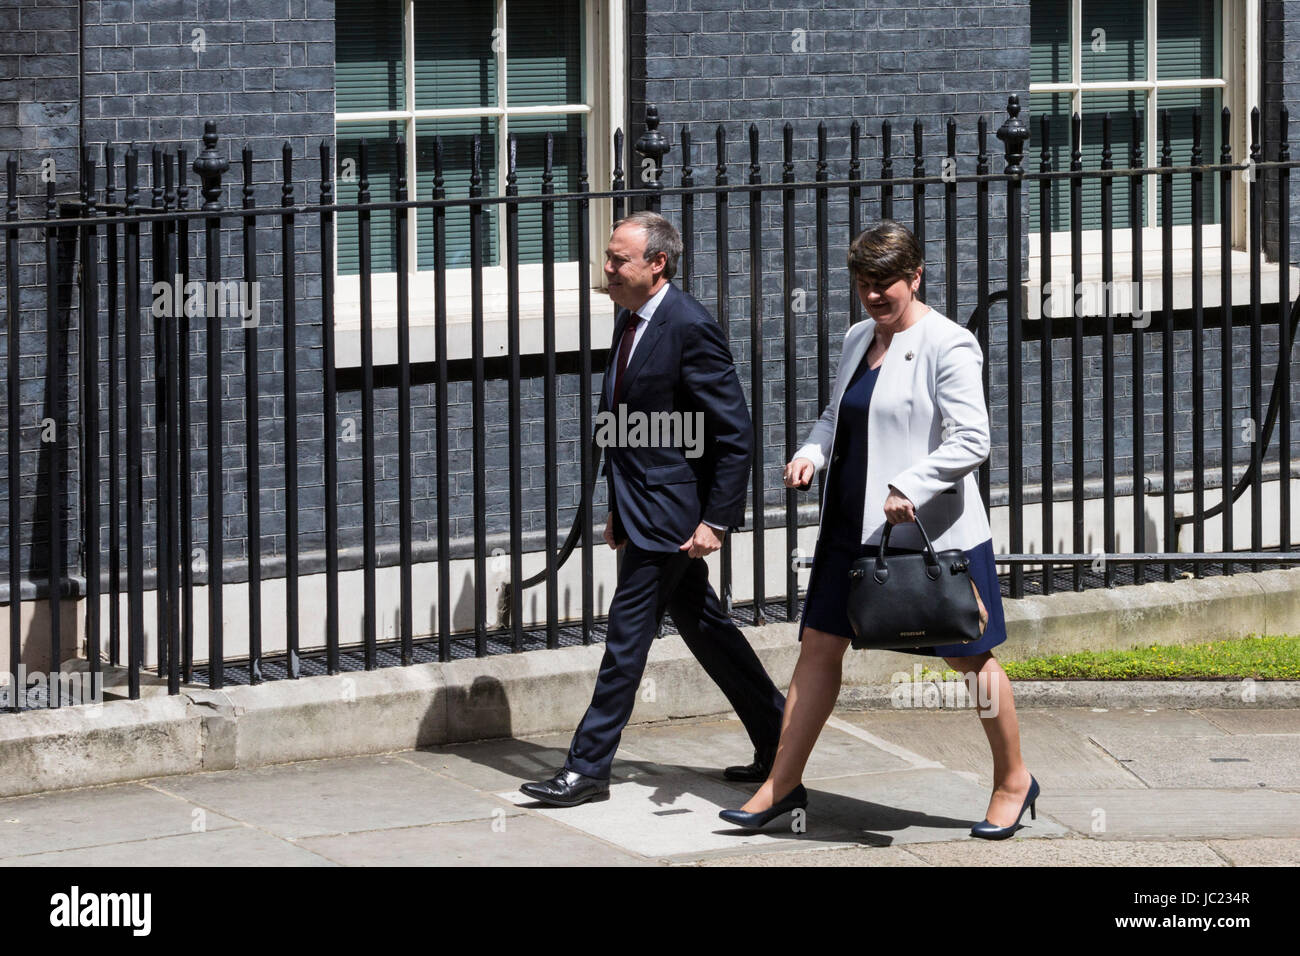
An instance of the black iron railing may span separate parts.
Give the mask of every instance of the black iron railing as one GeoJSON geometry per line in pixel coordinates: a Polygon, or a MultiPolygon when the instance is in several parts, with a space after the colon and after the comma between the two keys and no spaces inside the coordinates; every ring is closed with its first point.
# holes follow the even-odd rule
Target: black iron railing
{"type": "MultiPolygon", "coordinates": [[[[520,194],[512,136],[503,195],[483,196],[481,142],[474,137],[468,196],[445,195],[442,140],[434,140],[432,191],[413,198],[400,140],[392,194],[380,199],[370,191],[371,145],[360,143],[358,202],[336,202],[336,158],[323,142],[314,204],[285,145],[279,205],[257,205],[252,152],[243,149],[241,207],[223,205],[228,167],[211,122],[192,166],[185,151],[152,150],[151,205],[142,207],[138,148],[125,152],[125,200],[117,201],[115,150],[83,149],[80,202],[59,205],[50,181],[43,219],[19,220],[16,159],[8,160],[6,214],[8,543],[11,687],[20,685],[22,593],[48,601],[50,667],[65,659],[62,602],[84,597],[87,666],[125,665],[128,697],[138,697],[145,658],[146,588],[154,595],[155,667],[172,694],[188,681],[259,680],[598,640],[594,496],[600,452],[590,438],[603,339],[592,345],[592,289],[585,272],[594,203],[608,200],[615,220],[631,208],[671,209],[683,232],[680,285],[707,298],[724,332],[749,337],[745,368],[756,437],[747,576],[751,598],[735,612],[751,623],[797,619],[801,529],[816,521],[811,508],[771,479],[775,457],[791,455],[830,395],[831,347],[860,306],[835,309],[833,274],[851,237],[910,197],[910,225],[942,272],[942,310],[974,331],[984,349],[986,398],[1005,382],[1005,400],[993,405],[1001,442],[979,478],[986,506],[1006,507],[1006,588],[1012,597],[1061,586],[1057,571],[1068,568],[1072,587],[1144,580],[1290,563],[1290,361],[1297,310],[1291,303],[1288,117],[1282,111],[1276,160],[1261,156],[1259,113],[1251,116],[1249,156],[1234,164],[1226,108],[1218,164],[1203,164],[1200,113],[1194,115],[1191,155],[1173,157],[1166,114],[1159,166],[1144,167],[1140,135],[1118,168],[1106,116],[1100,168],[1083,169],[1078,116],[1072,124],[1070,169],[1052,169],[1045,118],[1038,170],[1024,167],[1030,132],[1014,96],[998,130],[1003,170],[994,173],[987,121],[979,120],[972,153],[959,154],[957,122],[946,122],[943,156],[925,156],[923,125],[914,124],[911,176],[896,175],[892,124],[882,123],[876,177],[863,178],[862,125],[851,124],[846,162],[832,168],[826,125],[817,128],[814,179],[798,180],[792,126],[784,126],[780,180],[765,181],[757,127],[750,126],[745,181],[732,183],[725,131],[716,129],[713,183],[701,183],[690,129],[681,129],[678,186],[665,183],[664,157],[672,150],[652,106],[635,151],[653,171],[634,187],[624,182],[624,139],[615,133],[612,188],[590,190],[583,146],[575,191],[556,194],[549,133],[540,192],[520,194]],[[452,624],[453,499],[450,400],[448,218],[468,217],[469,301],[472,506],[472,628],[452,624]],[[47,501],[43,542],[34,516],[23,518],[19,478],[32,433],[20,396],[21,337],[43,337],[55,405],[69,348],[62,315],[69,251],[80,264],[76,364],[81,428],[53,428],[34,495],[47,501]],[[336,225],[354,217],[359,256],[361,545],[345,547],[340,536],[340,381],[335,367],[336,225]],[[528,496],[544,513],[543,569],[526,578],[523,359],[521,340],[520,216],[529,206],[541,209],[543,487],[528,496]],[[396,256],[396,370],[384,379],[397,391],[397,543],[380,541],[372,244],[375,215],[391,216],[396,256]],[[574,211],[579,254],[576,464],[580,501],[561,508],[555,247],[557,208],[574,211]],[[1131,282],[1143,295],[1143,197],[1147,187],[1160,190],[1161,311],[1123,331],[1115,325],[1115,190],[1127,191],[1131,282]],[[503,625],[489,627],[488,384],[505,379],[509,525],[503,625]],[[1248,328],[1250,459],[1238,475],[1232,302],[1234,175],[1248,173],[1248,328]],[[234,321],[219,308],[231,279],[226,242],[239,231],[239,304],[269,279],[279,288],[279,369],[265,370],[265,330],[242,321],[242,353],[230,347],[234,321]],[[433,251],[434,359],[419,364],[411,357],[409,216],[427,210],[433,251]],[[320,547],[304,553],[299,519],[306,446],[299,397],[318,348],[319,430],[324,513],[320,547]],[[505,363],[490,360],[485,334],[486,217],[504,215],[507,307],[505,363]],[[1162,528],[1148,541],[1146,449],[1152,440],[1144,354],[1159,348],[1162,528]],[[1070,316],[1051,316],[1054,182],[1069,182],[1070,316]],[[1100,186],[1102,314],[1085,309],[1083,186],[1092,179],[1100,186]],[[1173,189],[1180,176],[1191,188],[1191,308],[1175,310],[1173,189]],[[1218,177],[1222,304],[1209,310],[1203,300],[1204,184],[1218,177]],[[1206,503],[1206,429],[1219,433],[1217,484],[1233,500],[1250,491],[1250,548],[1236,551],[1232,509],[1206,503]],[[412,394],[414,365],[433,390],[433,474],[415,475],[412,394]],[[223,593],[246,562],[247,651],[226,655],[223,593]],[[1039,191],[1038,322],[1025,316],[1026,189],[1039,191]],[[1277,307],[1263,302],[1263,188],[1276,184],[1277,307]],[[325,578],[323,635],[303,643],[299,578],[320,572],[325,578]],[[361,572],[361,641],[341,644],[342,561],[361,572]],[[782,306],[779,355],[766,353],[767,263],[778,233],[782,306]],[[176,305],[200,274],[202,309],[155,317],[141,291],[145,268],[176,305]],[[264,651],[264,578],[284,578],[283,650],[264,651]],[[1036,445],[1041,549],[1026,553],[1026,448],[1036,445]],[[379,636],[378,569],[398,567],[396,641],[379,636]],[[417,634],[414,567],[436,562],[436,619],[417,634]],[[223,480],[237,451],[248,501],[244,529],[231,533],[223,480]],[[1191,512],[1177,513],[1179,420],[1190,419],[1191,512]],[[1102,413],[1091,418],[1086,395],[1085,339],[1100,339],[1102,413]],[[778,602],[769,595],[768,524],[784,524],[785,571],[778,602]],[[1190,334],[1190,413],[1178,409],[1177,337],[1181,323],[1190,334]],[[44,283],[19,282],[24,236],[45,241],[44,283]],[[1068,416],[1053,399],[1059,380],[1052,352],[1069,322],[1068,416]],[[1084,505],[1100,472],[1103,549],[1089,549],[1084,505]],[[564,613],[557,572],[572,556],[581,569],[580,606],[564,613]],[[1205,363],[1218,319],[1219,407],[1207,419],[1205,363]],[[1069,419],[1069,490],[1055,490],[1056,423],[1069,419]],[[436,513],[417,535],[412,507],[414,480],[430,479],[436,513]],[[747,264],[748,322],[733,315],[732,250],[747,264]],[[1117,548],[1116,511],[1121,484],[1132,498],[1133,547],[1117,548]],[[1053,504],[1071,501],[1070,550],[1054,550],[1053,504]],[[283,555],[263,555],[262,520],[283,512],[283,555]],[[800,417],[800,367],[810,357],[815,367],[815,410],[800,417]],[[196,658],[195,587],[207,586],[206,650],[196,658]],[[1128,337],[1130,408],[1119,411],[1118,345],[1128,337]],[[258,222],[278,230],[278,270],[266,273],[258,222]],[[545,589],[538,625],[526,625],[522,596],[536,585],[545,589]],[[44,293],[44,328],[23,328],[23,303],[44,293]],[[1271,325],[1278,337],[1266,412],[1264,330],[1271,325]],[[1025,368],[1037,362],[1038,422],[1028,421],[1025,368]],[[814,299],[811,357],[801,327],[800,292],[814,299]],[[242,406],[243,443],[226,441],[230,403],[242,406]],[[77,516],[81,557],[67,564],[68,512],[77,516]],[[1277,468],[1277,509],[1264,510],[1265,470],[1277,468]],[[262,420],[262,387],[278,386],[279,414],[262,420]],[[152,437],[153,496],[145,495],[145,435],[152,437]],[[262,472],[278,456],[284,488],[263,484],[262,472]],[[1222,547],[1205,552],[1207,522],[1218,517],[1222,547]],[[142,336],[152,330],[153,378],[142,369],[142,336]],[[1131,451],[1117,455],[1117,426],[1127,414],[1131,451]],[[1193,550],[1177,551],[1178,527],[1192,525],[1193,550]],[[245,563],[226,555],[234,537],[248,541],[245,563]],[[299,279],[316,275],[320,294],[300,298],[299,279]],[[200,442],[192,410],[201,397],[207,426],[200,442]],[[1265,546],[1265,524],[1280,524],[1276,550],[1265,546]],[[80,463],[74,485],[62,462],[74,450],[80,463]],[[203,203],[191,208],[190,172],[198,177],[203,203]],[[153,568],[146,568],[146,526],[154,529],[153,568]],[[811,291],[799,286],[807,259],[815,277],[811,291]],[[768,437],[772,414],[780,414],[781,442],[768,437]],[[319,240],[309,251],[297,243],[313,227],[319,240]],[[283,493],[282,506],[264,507],[266,492],[283,493]],[[695,211],[713,203],[712,230],[695,211]],[[770,388],[771,365],[779,358],[781,382],[770,388]]],[[[730,535],[721,554],[721,588],[730,602],[738,571],[730,535]]]]}

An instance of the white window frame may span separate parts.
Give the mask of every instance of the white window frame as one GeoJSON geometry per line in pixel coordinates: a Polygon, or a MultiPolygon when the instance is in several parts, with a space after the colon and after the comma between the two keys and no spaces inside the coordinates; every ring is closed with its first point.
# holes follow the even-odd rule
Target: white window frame
{"type": "MultiPolygon", "coordinates": [[[[1234,163],[1244,162],[1248,156],[1250,111],[1259,104],[1260,26],[1260,0],[1222,0],[1222,79],[1156,80],[1157,0],[1146,0],[1147,79],[1139,81],[1082,81],[1082,0],[1071,0],[1071,82],[1030,83],[1030,93],[1069,93],[1072,113],[1081,112],[1083,92],[1135,90],[1147,91],[1145,163],[1149,167],[1158,163],[1159,90],[1219,88],[1232,115],[1232,154],[1234,163]]],[[[1232,250],[1233,302],[1248,300],[1248,248],[1247,189],[1239,175],[1233,183],[1232,250]]],[[[1144,305],[1148,310],[1160,307],[1163,235],[1160,225],[1143,227],[1144,305]]],[[[1184,225],[1172,228],[1175,259],[1174,308],[1190,308],[1192,283],[1191,264],[1192,226],[1184,225]]],[[[1202,232],[1205,270],[1202,278],[1206,308],[1219,305],[1220,224],[1204,225],[1202,232]]],[[[1024,286],[1027,316],[1033,320],[1041,317],[1041,242],[1036,222],[1029,225],[1029,271],[1024,286]]],[[[1102,229],[1083,230],[1084,281],[1100,280],[1102,271],[1102,229]]],[[[1127,280],[1130,274],[1131,231],[1119,227],[1112,231],[1115,278],[1127,280]]],[[[1065,230],[1052,232],[1052,274],[1056,282],[1069,274],[1071,233],[1065,230]]],[[[1148,176],[1144,193],[1147,223],[1156,223],[1159,197],[1148,176]]],[[[1262,298],[1265,302],[1278,300],[1277,270],[1265,268],[1262,298]]],[[[1300,270],[1292,269],[1292,289],[1300,278],[1300,270]]],[[[1214,165],[1220,157],[1206,155],[1204,161],[1214,165]]]]}
{"type": "MultiPolygon", "coordinates": [[[[499,58],[496,106],[444,109],[415,109],[414,19],[417,15],[416,0],[403,0],[404,110],[336,112],[335,132],[355,123],[397,122],[405,139],[409,199],[432,198],[415,195],[417,161],[416,124],[421,120],[466,117],[499,117],[507,121],[509,116],[572,114],[587,116],[587,180],[593,192],[603,190],[613,180],[612,131],[624,125],[625,28],[622,4],[583,0],[583,103],[510,107],[506,95],[507,71],[499,58]]],[[[556,351],[577,350],[579,280],[583,271],[592,300],[592,342],[612,333],[612,313],[595,294],[604,291],[603,256],[607,237],[595,225],[613,218],[610,199],[591,200],[590,240],[585,262],[555,262],[556,351]]],[[[431,269],[418,269],[418,215],[408,215],[410,351],[412,363],[435,359],[433,300],[437,274],[431,269]]],[[[338,268],[338,241],[334,243],[336,368],[360,366],[360,275],[340,275],[338,268]]],[[[371,290],[374,364],[379,366],[397,363],[397,272],[372,272],[371,290]]],[[[446,270],[448,359],[471,357],[471,269],[446,270]]],[[[506,354],[507,265],[483,266],[485,356],[506,354]]],[[[519,264],[521,351],[526,354],[543,352],[542,263],[519,264]]],[[[508,54],[507,0],[496,0],[495,23],[501,39],[498,54],[508,54]]],[[[509,133],[497,137],[498,186],[504,192],[509,133]]],[[[506,250],[505,215],[496,216],[498,250],[506,250]]]]}
{"type": "MultiPolygon", "coordinates": [[[[1162,80],[1155,78],[1157,71],[1157,22],[1158,0],[1142,0],[1146,5],[1146,72],[1148,79],[1132,81],[1082,81],[1082,0],[1071,0],[1071,80],[1067,82],[1031,83],[1030,93],[1066,93],[1071,95],[1070,112],[1082,114],[1082,96],[1088,92],[1119,92],[1140,91],[1145,93],[1146,142],[1152,145],[1146,158],[1148,167],[1158,158],[1154,144],[1159,143],[1159,95],[1161,91],[1223,89],[1224,102],[1232,111],[1234,122],[1233,157],[1242,155],[1239,149],[1245,146],[1241,117],[1249,115],[1249,106],[1242,114],[1229,100],[1232,90],[1232,75],[1237,69],[1235,49],[1230,52],[1228,39],[1240,31],[1233,29],[1234,7],[1240,6],[1240,0],[1223,0],[1221,34],[1225,39],[1222,55],[1225,77],[1218,79],[1211,78],[1162,80]]],[[[1146,221],[1153,223],[1157,221],[1159,197],[1156,190],[1145,189],[1146,221]]],[[[1218,162],[1218,157],[1205,157],[1211,162],[1218,162]]],[[[1207,121],[1217,123],[1217,116],[1207,121]]]]}

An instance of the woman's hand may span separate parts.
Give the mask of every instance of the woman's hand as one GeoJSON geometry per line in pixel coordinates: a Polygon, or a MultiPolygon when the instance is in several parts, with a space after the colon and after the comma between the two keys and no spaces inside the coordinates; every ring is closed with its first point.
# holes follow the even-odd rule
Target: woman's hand
{"type": "Polygon", "coordinates": [[[815,469],[813,463],[805,458],[796,458],[785,466],[783,477],[785,486],[789,488],[805,489],[810,485],[815,469]]]}
{"type": "Polygon", "coordinates": [[[894,524],[910,522],[915,520],[915,514],[912,502],[904,495],[891,485],[889,494],[884,505],[884,511],[889,524],[894,524]]]}

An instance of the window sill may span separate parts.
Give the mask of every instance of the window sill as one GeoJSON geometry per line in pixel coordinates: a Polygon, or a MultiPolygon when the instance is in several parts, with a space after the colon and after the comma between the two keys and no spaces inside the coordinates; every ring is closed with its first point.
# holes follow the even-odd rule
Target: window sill
{"type": "MultiPolygon", "coordinates": [[[[1072,298],[1069,287],[1071,264],[1069,233],[1053,235],[1048,308],[1049,317],[1068,320],[1072,319],[1072,298]]],[[[1163,309],[1163,254],[1159,230],[1144,230],[1143,265],[1141,280],[1142,312],[1157,313],[1163,309]]],[[[1131,281],[1131,250],[1128,233],[1117,230],[1112,262],[1112,301],[1114,314],[1128,316],[1136,310],[1137,297],[1131,281]]],[[[1084,233],[1082,262],[1083,310],[1086,316],[1104,315],[1102,276],[1103,258],[1099,245],[1099,233],[1084,233]]],[[[1172,252],[1173,282],[1173,310],[1191,310],[1195,278],[1192,266],[1191,229],[1176,229],[1172,252]]],[[[1204,306],[1207,310],[1221,306],[1222,263],[1217,226],[1205,228],[1200,281],[1204,306]]],[[[1028,276],[1023,284],[1024,316],[1033,322],[1043,318],[1042,264],[1037,237],[1030,244],[1028,276]]],[[[1231,302],[1237,306],[1250,304],[1250,253],[1234,247],[1230,252],[1231,302]]],[[[1261,260],[1261,304],[1278,303],[1280,264],[1261,260]]],[[[1300,268],[1289,267],[1291,296],[1300,291],[1300,268]]]]}
{"type": "MultiPolygon", "coordinates": [[[[398,359],[396,283],[392,275],[376,276],[372,288],[372,358],[374,367],[396,366],[398,359]]],[[[355,277],[340,277],[336,296],[334,341],[336,369],[361,367],[359,284],[355,277]]],[[[412,283],[409,296],[410,358],[411,364],[436,361],[436,333],[432,284],[427,285],[412,283]]],[[[508,302],[503,283],[485,274],[483,312],[483,351],[486,359],[508,356],[508,302]]],[[[447,360],[452,361],[472,359],[472,301],[467,289],[451,288],[447,300],[447,360]]],[[[555,353],[579,351],[579,291],[575,288],[555,289],[555,353]]],[[[543,296],[531,290],[520,295],[520,355],[544,355],[543,296]]],[[[593,350],[603,350],[613,335],[614,309],[603,288],[589,290],[591,343],[593,350]]]]}

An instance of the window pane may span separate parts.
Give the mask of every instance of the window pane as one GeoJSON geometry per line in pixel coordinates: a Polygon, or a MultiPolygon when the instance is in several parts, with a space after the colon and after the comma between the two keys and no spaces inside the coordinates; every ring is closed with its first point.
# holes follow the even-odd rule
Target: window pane
{"type": "Polygon", "coordinates": [[[575,104],[583,102],[581,61],[582,39],[581,0],[507,0],[507,69],[508,101],[510,106],[575,104]]]}
{"type": "Polygon", "coordinates": [[[497,54],[493,51],[495,20],[495,4],[489,0],[463,0],[458,3],[416,3],[414,12],[415,78],[416,109],[427,109],[488,106],[497,106],[497,54]]]}
{"type": "MultiPolygon", "coordinates": [[[[1080,160],[1084,170],[1100,170],[1103,153],[1103,125],[1106,112],[1111,114],[1111,162],[1114,169],[1129,169],[1132,157],[1134,115],[1138,120],[1143,149],[1141,166],[1152,165],[1157,157],[1150,156],[1145,145],[1145,93],[1140,91],[1085,92],[1082,97],[1080,160]]],[[[1034,113],[1031,125],[1031,139],[1026,155],[1026,170],[1040,170],[1042,144],[1039,117],[1045,111],[1049,119],[1049,151],[1052,171],[1068,171],[1071,157],[1070,97],[1066,94],[1034,94],[1030,103],[1034,113]]],[[[1081,192],[1082,228],[1086,230],[1101,228],[1101,182],[1096,177],[1084,179],[1081,192]]],[[[1130,179],[1117,177],[1112,180],[1112,227],[1118,229],[1131,227],[1130,179]]],[[[1068,180],[1054,180],[1052,187],[1053,204],[1051,226],[1052,231],[1068,231],[1070,227],[1070,189],[1068,180]]],[[[1040,186],[1036,182],[1030,190],[1030,229],[1040,230],[1040,186]]],[[[1151,189],[1149,177],[1143,188],[1151,189]]]]}
{"type": "Polygon", "coordinates": [[[1221,3],[1217,0],[1160,0],[1157,13],[1157,69],[1159,79],[1184,78],[1222,78],[1222,63],[1220,49],[1221,3]]]}
{"type": "Polygon", "coordinates": [[[402,0],[336,0],[336,63],[335,70],[336,108],[338,112],[372,110],[395,110],[404,108],[402,0]]]}
{"type": "MultiPolygon", "coordinates": [[[[1193,113],[1199,107],[1201,114],[1201,163],[1218,163],[1220,123],[1219,118],[1222,107],[1221,89],[1167,91],[1158,93],[1158,110],[1169,110],[1171,131],[1170,142],[1173,165],[1190,165],[1193,136],[1193,113]]],[[[1185,225],[1192,223],[1191,174],[1181,173],[1173,176],[1173,225],[1185,225]]],[[[1202,205],[1203,223],[1218,223],[1218,174],[1205,174],[1202,205]]],[[[1162,225],[1161,201],[1157,200],[1158,220],[1162,225]]],[[[1157,164],[1161,159],[1157,154],[1152,161],[1157,164]]],[[[1159,127],[1158,134],[1163,138],[1163,128],[1159,127]]]]}
{"type": "MultiPolygon", "coordinates": [[[[1145,150],[1145,115],[1146,93],[1134,91],[1083,93],[1082,158],[1084,169],[1100,169],[1104,149],[1103,125],[1106,112],[1111,115],[1111,163],[1117,170],[1130,168],[1134,138],[1134,116],[1140,124],[1139,142],[1143,145],[1142,165],[1150,165],[1152,160],[1145,150]]],[[[1112,180],[1112,224],[1115,229],[1128,228],[1132,225],[1130,197],[1132,178],[1117,178],[1112,180]]],[[[1099,179],[1084,180],[1082,198],[1084,229],[1100,228],[1102,224],[1101,184],[1099,179]]],[[[1149,177],[1144,188],[1149,188],[1149,177]]]]}
{"type": "MultiPolygon", "coordinates": [[[[509,122],[509,130],[517,139],[517,172],[520,195],[541,193],[546,133],[551,132],[554,143],[552,170],[554,191],[560,193],[575,191],[578,183],[580,137],[583,127],[583,116],[513,116],[509,122]]],[[[554,261],[562,262],[578,259],[578,210],[575,203],[555,204],[555,238],[554,261]]],[[[520,258],[522,262],[543,262],[543,251],[541,227],[542,219],[540,204],[523,204],[520,209],[520,258]]]]}
{"type": "MultiPolygon", "coordinates": [[[[1033,93],[1030,97],[1030,114],[1029,125],[1031,136],[1026,148],[1024,167],[1028,171],[1040,171],[1043,147],[1041,119],[1045,115],[1048,120],[1048,153],[1052,171],[1067,169],[1070,161],[1070,95],[1062,93],[1045,94],[1033,93]]],[[[1052,207],[1050,228],[1054,231],[1068,229],[1068,189],[1065,181],[1055,180],[1051,185],[1052,207]]],[[[1030,210],[1029,229],[1037,233],[1041,227],[1041,183],[1036,181],[1026,185],[1030,210]]]]}
{"type": "MultiPolygon", "coordinates": [[[[498,196],[497,155],[497,120],[490,118],[466,118],[462,119],[426,120],[417,122],[417,180],[420,198],[431,198],[433,194],[435,136],[441,136],[443,151],[443,184],[446,198],[468,197],[469,193],[472,157],[472,140],[475,133],[481,137],[481,191],[484,196],[498,196]]],[[[447,243],[446,268],[470,268],[470,217],[468,208],[450,208],[445,217],[447,243]]],[[[421,208],[419,215],[418,269],[434,269],[433,210],[421,208]]],[[[482,217],[483,227],[482,244],[484,266],[498,263],[497,220],[499,205],[486,205],[482,217]]]]}
{"type": "Polygon", "coordinates": [[[1071,0],[1035,0],[1030,6],[1031,30],[1031,83],[1071,81],[1070,33],[1071,21],[1071,0]]]}
{"type": "MultiPolygon", "coordinates": [[[[337,197],[340,204],[359,203],[361,172],[359,143],[364,138],[367,143],[367,177],[371,202],[393,201],[396,197],[396,156],[395,139],[399,134],[399,123],[348,124],[339,126],[337,132],[339,171],[337,175],[337,197]]],[[[371,212],[371,269],[375,273],[396,271],[396,221],[393,210],[376,210],[371,212]]],[[[360,273],[359,238],[359,212],[340,212],[337,217],[338,275],[354,275],[360,273]]]]}
{"type": "Polygon", "coordinates": [[[1081,72],[1083,81],[1125,81],[1146,79],[1146,26],[1145,5],[1128,0],[1082,0],[1081,72]]]}

